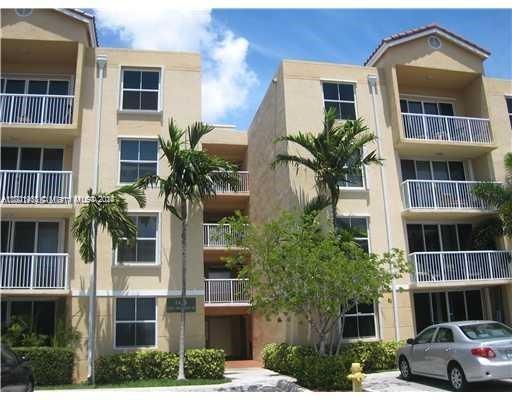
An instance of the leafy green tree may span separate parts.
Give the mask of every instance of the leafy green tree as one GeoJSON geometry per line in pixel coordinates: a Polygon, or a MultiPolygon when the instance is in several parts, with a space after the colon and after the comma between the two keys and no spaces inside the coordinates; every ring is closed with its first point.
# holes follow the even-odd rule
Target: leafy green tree
{"type": "Polygon", "coordinates": [[[112,240],[112,245],[114,249],[124,240],[131,242],[135,241],[137,228],[128,215],[128,204],[125,197],[133,197],[142,209],[145,205],[146,201],[143,187],[138,183],[130,185],[126,185],[109,193],[99,192],[93,194],[90,188],[87,193],[89,201],[81,207],[79,212],[72,222],[72,231],[75,239],[78,243],[81,259],[86,263],[93,263],[93,268],[91,294],[91,306],[88,313],[92,313],[93,324],[89,328],[88,349],[89,355],[90,383],[95,384],[94,370],[95,348],[95,331],[96,309],[97,241],[98,232],[100,228],[108,233],[112,240]]]}
{"type": "Polygon", "coordinates": [[[228,184],[235,188],[239,185],[239,181],[236,166],[216,156],[208,154],[200,149],[200,139],[214,128],[198,121],[185,129],[179,128],[171,118],[169,125],[168,139],[159,136],[159,143],[169,167],[170,172],[168,176],[148,176],[141,180],[146,187],[156,185],[160,188],[159,196],[164,200],[163,207],[181,220],[182,273],[179,348],[179,364],[178,379],[185,379],[184,367],[185,345],[185,312],[187,261],[187,234],[190,209],[195,205],[199,204],[205,199],[215,197],[217,186],[228,184]]]}
{"type": "Polygon", "coordinates": [[[371,151],[364,155],[363,150],[364,146],[375,141],[376,137],[364,123],[363,119],[349,120],[342,124],[338,123],[335,110],[331,108],[325,112],[322,131],[317,134],[297,132],[297,134],[284,136],[277,138],[276,142],[284,142],[295,143],[308,153],[306,155],[282,153],[277,155],[272,164],[274,168],[279,165],[288,164],[309,169],[314,173],[318,194],[328,198],[333,218],[333,228],[336,229],[337,204],[339,199],[340,189],[344,183],[351,183],[351,176],[359,175],[363,166],[374,164],[380,164],[382,160],[378,158],[375,151],[371,151]]]}
{"type": "Polygon", "coordinates": [[[314,346],[319,355],[336,354],[340,351],[345,315],[358,303],[372,303],[391,290],[391,282],[409,269],[401,250],[395,249],[381,256],[366,253],[353,241],[343,240],[331,230],[324,230],[319,219],[313,214],[284,213],[276,219],[261,225],[250,225],[247,218],[239,215],[226,219],[231,228],[227,238],[230,244],[240,249],[235,255],[226,258],[227,265],[233,268],[242,267],[239,277],[248,279],[250,300],[253,307],[268,318],[278,318],[292,314],[302,317],[306,320],[315,336],[314,346]]]}
{"type": "Polygon", "coordinates": [[[505,160],[506,177],[503,185],[489,182],[479,183],[474,190],[475,194],[484,201],[497,209],[499,217],[496,221],[500,227],[494,230],[494,234],[501,232],[504,236],[512,237],[512,153],[506,153],[505,160]]]}

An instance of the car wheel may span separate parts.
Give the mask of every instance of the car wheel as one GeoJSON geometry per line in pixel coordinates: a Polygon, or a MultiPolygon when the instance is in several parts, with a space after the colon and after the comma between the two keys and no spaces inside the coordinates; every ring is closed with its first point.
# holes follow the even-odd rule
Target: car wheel
{"type": "Polygon", "coordinates": [[[29,392],[33,392],[34,390],[34,384],[33,379],[29,379],[26,385],[26,390],[24,391],[29,392]]]}
{"type": "Polygon", "coordinates": [[[404,380],[410,380],[412,379],[412,375],[410,367],[408,360],[404,357],[402,355],[399,360],[399,368],[401,376],[404,380]]]}
{"type": "Polygon", "coordinates": [[[455,363],[450,366],[448,373],[449,381],[451,386],[454,391],[464,391],[467,387],[467,383],[463,369],[457,364],[455,363]]]}

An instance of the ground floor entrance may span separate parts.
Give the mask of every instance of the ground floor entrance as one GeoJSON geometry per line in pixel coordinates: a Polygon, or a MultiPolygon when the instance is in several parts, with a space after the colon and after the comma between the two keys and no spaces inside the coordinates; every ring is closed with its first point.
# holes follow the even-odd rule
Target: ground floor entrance
{"type": "Polygon", "coordinates": [[[251,333],[252,331],[250,314],[244,315],[229,315],[207,316],[205,321],[206,343],[206,348],[216,348],[224,350],[227,360],[246,360],[252,358],[252,342],[251,333]]]}
{"type": "Polygon", "coordinates": [[[488,319],[503,322],[507,322],[505,319],[504,297],[505,293],[501,286],[496,286],[492,287],[486,287],[462,289],[461,288],[445,289],[439,289],[414,292],[413,295],[416,333],[418,333],[428,326],[434,324],[445,322],[488,319]]]}

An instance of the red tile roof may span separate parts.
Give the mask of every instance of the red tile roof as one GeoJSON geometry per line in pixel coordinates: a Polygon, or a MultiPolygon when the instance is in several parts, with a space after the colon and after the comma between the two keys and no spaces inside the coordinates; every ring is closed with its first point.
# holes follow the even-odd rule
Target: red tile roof
{"type": "Polygon", "coordinates": [[[470,46],[487,55],[487,56],[491,54],[489,51],[462,37],[436,24],[430,24],[422,27],[409,30],[392,35],[381,40],[380,44],[377,46],[367,59],[363,65],[367,65],[372,58],[379,50],[383,46],[394,41],[418,34],[429,30],[436,29],[470,46]]]}

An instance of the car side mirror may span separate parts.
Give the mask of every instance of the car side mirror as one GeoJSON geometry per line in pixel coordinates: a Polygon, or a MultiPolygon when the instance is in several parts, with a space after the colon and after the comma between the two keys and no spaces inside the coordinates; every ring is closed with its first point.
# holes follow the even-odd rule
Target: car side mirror
{"type": "Polygon", "coordinates": [[[408,338],[406,341],[406,343],[410,345],[414,345],[415,344],[415,340],[411,338],[408,338]]]}

